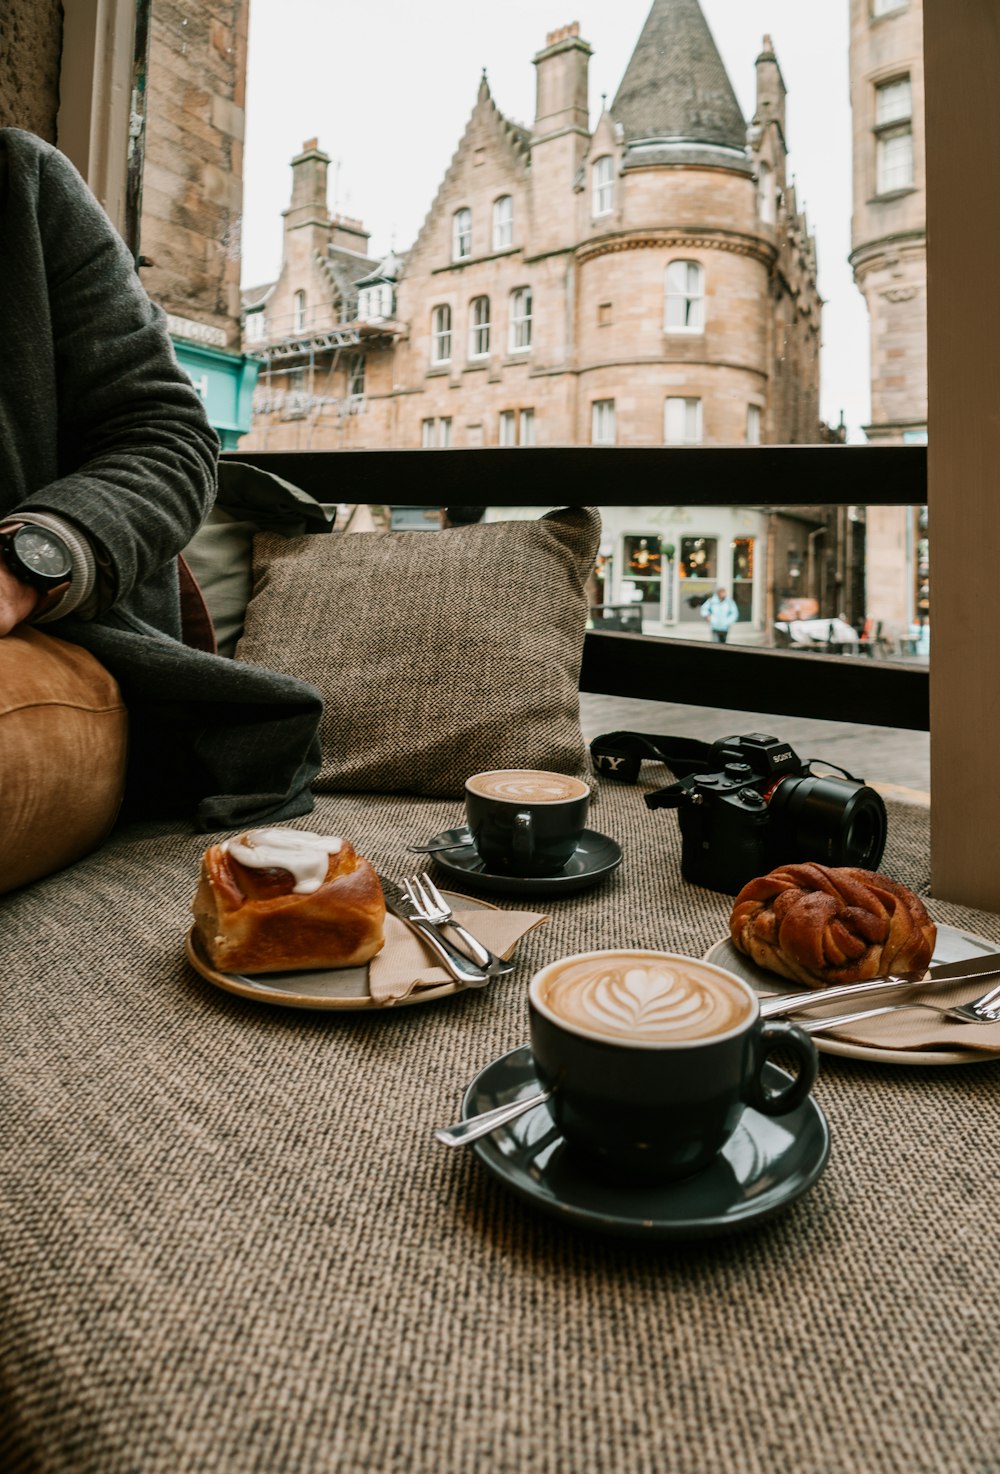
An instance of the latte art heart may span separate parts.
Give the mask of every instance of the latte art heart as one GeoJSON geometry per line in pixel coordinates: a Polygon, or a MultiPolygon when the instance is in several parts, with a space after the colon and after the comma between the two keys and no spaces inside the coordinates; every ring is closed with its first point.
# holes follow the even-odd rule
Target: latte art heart
{"type": "Polygon", "coordinates": [[[736,1027],[752,1013],[752,1004],[738,983],[691,960],[678,962],[662,957],[615,953],[595,954],[552,968],[543,991],[542,999],[555,1016],[588,1032],[640,1042],[672,1042],[712,1037],[736,1027]]]}

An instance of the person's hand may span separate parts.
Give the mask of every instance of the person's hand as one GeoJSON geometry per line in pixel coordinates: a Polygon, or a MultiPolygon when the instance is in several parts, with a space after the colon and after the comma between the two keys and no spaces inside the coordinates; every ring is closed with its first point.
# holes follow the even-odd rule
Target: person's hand
{"type": "Polygon", "coordinates": [[[34,613],[40,598],[40,592],[16,578],[6,565],[0,562],[0,637],[5,636],[34,613]]]}

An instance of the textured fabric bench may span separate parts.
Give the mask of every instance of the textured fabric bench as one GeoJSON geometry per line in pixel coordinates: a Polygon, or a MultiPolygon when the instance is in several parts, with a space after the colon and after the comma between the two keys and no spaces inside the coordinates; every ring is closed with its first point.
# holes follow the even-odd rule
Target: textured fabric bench
{"type": "MultiPolygon", "coordinates": [[[[964,1474],[996,1468],[1000,1415],[986,1403],[971,1418],[967,1396],[992,1358],[999,1296],[991,1253],[1000,1203],[993,1145],[1000,1129],[1000,1062],[930,1070],[824,1057],[816,1097],[831,1123],[831,1163],[814,1188],[779,1217],[735,1236],[685,1244],[603,1238],[542,1216],[503,1189],[472,1154],[450,1153],[432,1140],[432,1128],[455,1118],[465,1086],[488,1061],[526,1040],[526,980],[543,960],[596,945],[664,946],[699,954],[726,932],[727,898],[681,884],[676,816],[647,811],[636,788],[602,788],[590,822],[623,844],[625,864],[607,883],[545,906],[551,918],[523,941],[515,975],[485,991],[373,1015],[301,1012],[254,1004],[213,988],[190,968],[182,952],[203,838],[165,825],[126,829],[88,860],[0,903],[3,1069],[0,1114],[0,1464],[22,1474],[309,1474],[611,1471],[822,1470],[824,1474],[964,1474]]],[[[404,844],[456,822],[454,801],[327,794],[307,825],[346,834],[388,875],[413,868],[404,844]]],[[[893,803],[887,868],[916,889],[926,882],[927,812],[893,803]]],[[[1000,918],[931,902],[936,918],[1000,941],[1000,918]]]]}

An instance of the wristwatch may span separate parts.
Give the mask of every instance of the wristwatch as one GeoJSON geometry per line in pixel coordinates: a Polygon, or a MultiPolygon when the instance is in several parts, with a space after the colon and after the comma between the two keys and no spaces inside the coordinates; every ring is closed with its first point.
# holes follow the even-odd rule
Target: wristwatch
{"type": "MultiPolygon", "coordinates": [[[[14,577],[38,591],[45,606],[51,606],[54,597],[62,594],[71,582],[73,565],[70,552],[62,538],[51,530],[29,521],[10,523],[0,529],[0,554],[14,577]]],[[[41,605],[35,614],[43,611],[41,605]]]]}

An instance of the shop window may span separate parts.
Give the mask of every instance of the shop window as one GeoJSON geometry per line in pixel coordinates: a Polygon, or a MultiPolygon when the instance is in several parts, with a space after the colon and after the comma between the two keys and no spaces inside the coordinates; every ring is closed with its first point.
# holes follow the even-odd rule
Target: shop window
{"type": "Polygon", "coordinates": [[[624,536],[621,568],[622,578],[621,591],[623,603],[642,603],[645,612],[652,618],[659,618],[662,589],[662,558],[659,534],[649,533],[624,536]]]}
{"type": "Polygon", "coordinates": [[[738,608],[740,621],[751,621],[753,612],[753,591],[755,539],[752,537],[736,538],[732,544],[732,596],[738,608]]]}
{"type": "Polygon", "coordinates": [[[688,536],[680,538],[680,552],[678,568],[679,592],[679,603],[678,616],[680,621],[693,623],[701,619],[700,610],[703,603],[715,591],[717,574],[717,539],[713,537],[699,537],[688,536]]]}

